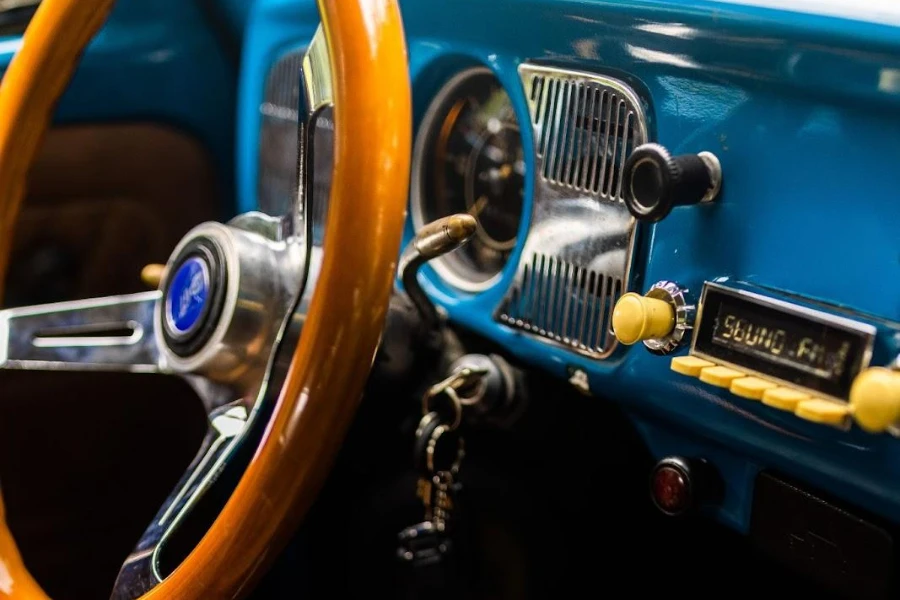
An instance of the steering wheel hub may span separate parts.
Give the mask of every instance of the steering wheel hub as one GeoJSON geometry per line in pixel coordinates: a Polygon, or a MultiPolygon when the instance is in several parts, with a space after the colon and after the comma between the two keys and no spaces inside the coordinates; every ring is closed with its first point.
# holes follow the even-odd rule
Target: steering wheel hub
{"type": "Polygon", "coordinates": [[[165,366],[175,372],[200,374],[221,383],[233,384],[247,392],[258,383],[277,333],[302,283],[304,257],[287,242],[269,239],[259,233],[247,230],[238,225],[209,222],[198,226],[188,233],[173,251],[161,283],[162,301],[157,304],[155,328],[165,366]]]}

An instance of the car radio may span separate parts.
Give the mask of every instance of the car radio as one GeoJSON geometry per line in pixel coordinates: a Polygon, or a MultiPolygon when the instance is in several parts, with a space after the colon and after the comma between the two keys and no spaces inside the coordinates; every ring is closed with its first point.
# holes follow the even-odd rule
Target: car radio
{"type": "Polygon", "coordinates": [[[688,291],[670,281],[656,283],[644,296],[633,293],[625,294],[616,305],[611,323],[619,341],[628,345],[640,341],[655,354],[675,353],[690,341],[690,351],[671,358],[671,369],[680,374],[697,378],[703,383],[727,389],[736,396],[792,413],[805,420],[847,430],[852,420],[869,432],[887,432],[900,437],[900,367],[898,363],[900,325],[797,298],[778,297],[741,283],[705,282],[697,306],[687,303],[688,291]]]}
{"type": "Polygon", "coordinates": [[[874,326],[765,296],[757,293],[708,283],[703,288],[691,350],[692,355],[802,389],[812,394],[843,401],[848,400],[853,380],[871,361],[876,330],[874,326]]]}

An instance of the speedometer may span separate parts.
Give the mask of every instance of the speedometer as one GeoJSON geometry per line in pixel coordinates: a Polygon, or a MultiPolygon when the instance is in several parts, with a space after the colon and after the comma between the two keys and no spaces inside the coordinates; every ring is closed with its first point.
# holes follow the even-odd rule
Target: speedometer
{"type": "Polygon", "coordinates": [[[467,212],[478,219],[476,236],[463,248],[436,261],[435,269],[451,285],[469,291],[479,291],[491,285],[500,273],[516,243],[522,213],[525,171],[525,165],[519,127],[511,101],[501,84],[487,68],[466,70],[450,80],[437,95],[426,112],[415,144],[412,190],[412,215],[417,228],[430,221],[450,214],[467,212]]]}

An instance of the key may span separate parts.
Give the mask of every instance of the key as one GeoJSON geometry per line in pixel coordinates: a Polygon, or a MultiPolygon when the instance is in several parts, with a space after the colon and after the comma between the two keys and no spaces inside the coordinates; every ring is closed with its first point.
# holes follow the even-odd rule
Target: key
{"type": "Polygon", "coordinates": [[[422,584],[432,579],[439,581],[443,579],[445,566],[443,561],[452,548],[452,540],[445,534],[447,503],[443,493],[436,493],[435,484],[443,484],[443,479],[434,473],[436,453],[439,464],[452,466],[455,460],[447,457],[458,454],[455,436],[449,434],[449,427],[442,423],[437,412],[430,412],[422,418],[416,431],[415,447],[417,468],[419,475],[416,492],[425,509],[425,520],[402,530],[398,535],[399,546],[397,552],[398,559],[414,568],[412,578],[418,580],[413,588],[421,590],[422,584]],[[438,514],[435,513],[435,498],[442,504],[438,514]],[[452,445],[454,452],[446,450],[452,445]],[[424,572],[430,574],[422,580],[424,572]]]}
{"type": "MultiPolygon", "coordinates": [[[[462,407],[450,380],[431,389],[434,393],[448,397],[455,412],[439,411],[434,395],[423,400],[424,414],[416,429],[413,452],[414,463],[418,476],[416,494],[424,507],[424,521],[401,530],[398,536],[397,558],[411,568],[406,576],[409,597],[417,599],[426,597],[434,599],[458,597],[454,594],[446,595],[457,588],[458,566],[453,554],[454,542],[449,526],[450,517],[455,508],[453,496],[455,474],[458,470],[464,455],[464,442],[456,428],[460,424],[462,407]],[[435,409],[430,408],[434,401],[435,409]]],[[[456,384],[462,383],[463,379],[456,378],[456,384]]]]}

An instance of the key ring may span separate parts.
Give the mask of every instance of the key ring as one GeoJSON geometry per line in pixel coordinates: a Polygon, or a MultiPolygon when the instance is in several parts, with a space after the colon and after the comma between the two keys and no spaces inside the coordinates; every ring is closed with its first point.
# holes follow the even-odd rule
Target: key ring
{"type": "Polygon", "coordinates": [[[444,395],[449,399],[453,412],[453,417],[448,427],[451,431],[459,427],[462,419],[463,405],[457,393],[452,387],[448,386],[440,388],[441,384],[434,386],[423,396],[422,408],[423,414],[427,414],[433,411],[432,401],[439,396],[444,395]]]}
{"type": "Polygon", "coordinates": [[[443,394],[447,396],[450,401],[453,412],[453,416],[450,429],[454,430],[460,425],[463,411],[466,400],[461,399],[457,390],[470,383],[476,382],[481,383],[483,376],[487,374],[487,370],[465,367],[455,372],[440,382],[430,387],[423,397],[422,406],[423,416],[433,411],[432,400],[443,394]]]}

